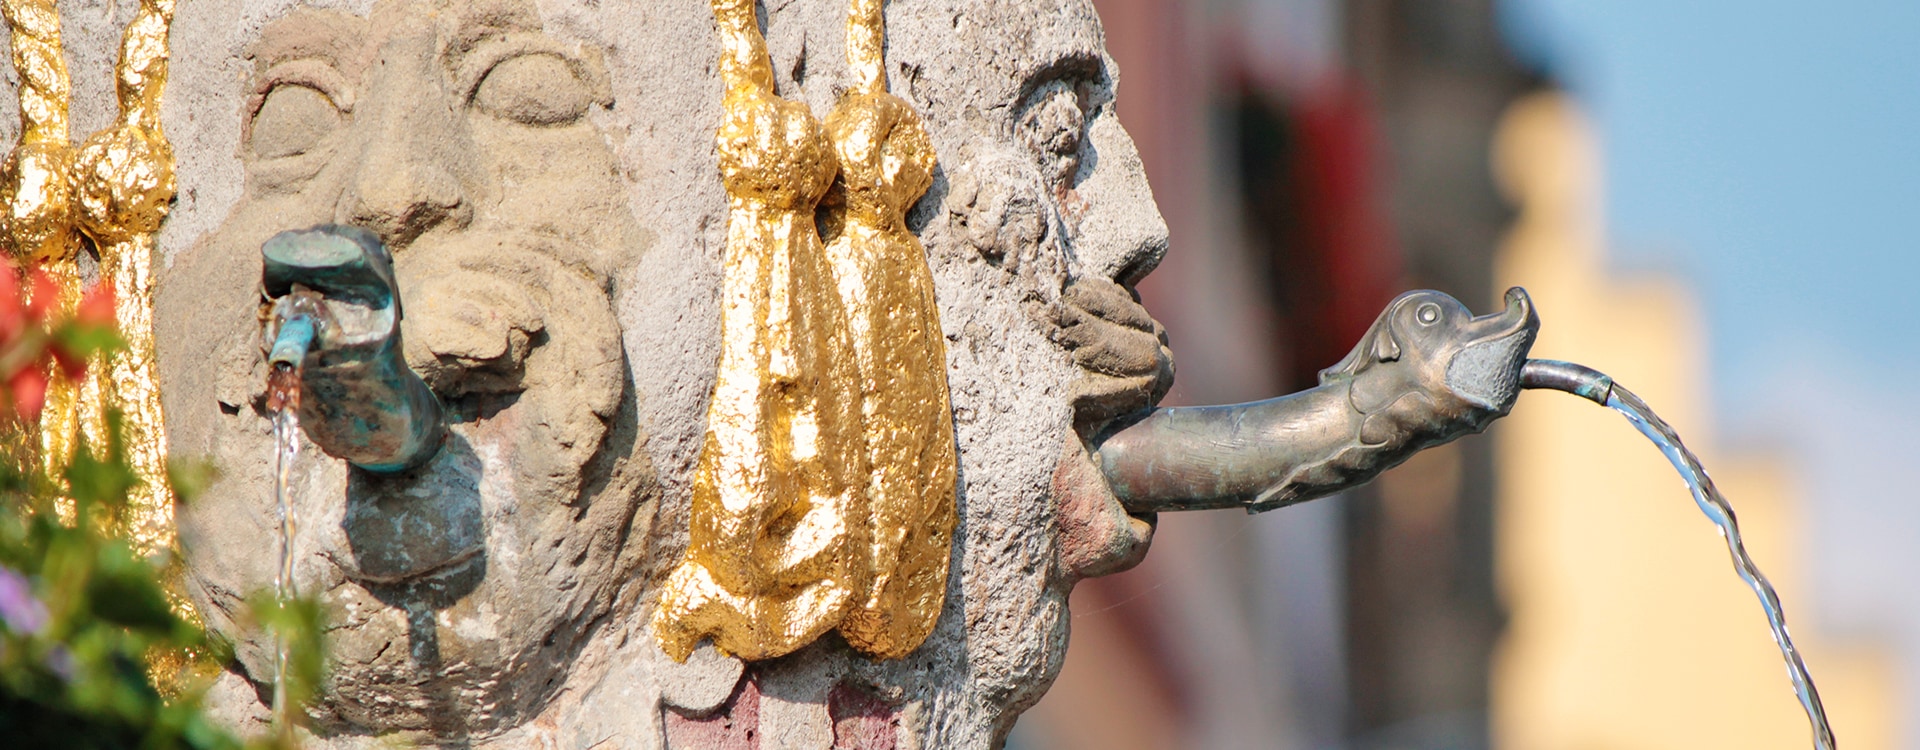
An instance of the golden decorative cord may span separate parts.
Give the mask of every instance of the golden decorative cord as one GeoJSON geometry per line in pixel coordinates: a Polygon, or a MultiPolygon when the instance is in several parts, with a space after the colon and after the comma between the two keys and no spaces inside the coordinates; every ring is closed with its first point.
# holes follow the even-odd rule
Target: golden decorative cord
{"type": "Polygon", "coordinates": [[[923,642],[941,609],[954,516],[955,454],[945,378],[945,354],[923,249],[905,227],[904,212],[929,186],[935,158],[922,124],[905,102],[886,94],[881,49],[884,32],[879,0],[855,0],[849,16],[848,49],[857,84],[824,127],[803,105],[774,95],[771,66],[751,0],[713,0],[722,43],[723,121],[717,136],[721,173],[731,201],[723,283],[721,357],[694,484],[687,555],[663,587],[654,625],[661,647],[682,660],[702,638],[743,659],[766,659],[790,653],[837,626],[855,647],[877,657],[902,657],[923,642]],[[821,243],[813,213],[837,175],[846,179],[846,200],[830,213],[838,234],[831,249],[821,243]]]}
{"type": "Polygon", "coordinates": [[[871,574],[865,595],[838,629],[852,646],[877,657],[900,659],[918,647],[934,627],[943,603],[955,516],[956,450],[946,372],[945,344],[924,248],[906,226],[905,214],[930,186],[937,161],[923,121],[906,101],[886,91],[883,0],[850,0],[846,55],[855,82],[825,121],[840,161],[844,203],[837,207],[839,233],[828,246],[861,373],[861,390],[870,475],[866,566],[871,574]]]}
{"type": "MultiPolygon", "coordinates": [[[[106,415],[120,413],[123,450],[140,483],[132,490],[117,526],[139,553],[150,556],[172,549],[175,535],[173,499],[166,470],[166,439],[160,406],[152,323],[154,236],[167,214],[175,193],[174,154],[160,127],[160,102],[166,79],[173,0],[143,0],[124,34],[115,73],[119,115],[113,126],[91,136],[78,149],[71,145],[68,120],[71,89],[62,51],[59,17],[52,0],[0,0],[0,9],[11,31],[14,64],[20,76],[21,140],[0,165],[0,236],[19,262],[38,265],[55,280],[60,310],[71,315],[83,293],[79,261],[83,234],[99,252],[100,278],[115,289],[117,330],[128,345],[104,361],[90,363],[86,377],[76,382],[54,377],[40,423],[37,466],[56,481],[62,477],[82,436],[97,450],[106,447],[106,415]]],[[[171,688],[190,654],[155,653],[150,663],[162,688],[171,688]]],[[[181,593],[177,568],[171,567],[167,590],[176,612],[197,623],[197,615],[181,593]]],[[[62,501],[63,514],[71,511],[71,503],[62,501]]]]}
{"type": "MultiPolygon", "coordinates": [[[[70,171],[72,149],[69,141],[68,110],[71,88],[62,49],[60,20],[52,0],[0,0],[0,11],[11,30],[12,60],[20,78],[19,103],[22,140],[0,163],[0,231],[5,237],[9,251],[19,263],[39,266],[54,279],[58,291],[57,310],[71,315],[82,293],[78,264],[79,236],[75,233],[70,171]]],[[[88,384],[53,378],[39,425],[38,464],[50,477],[60,478],[74,451],[80,429],[81,391],[89,389],[88,384]]]]}
{"type": "Polygon", "coordinates": [[[148,555],[171,547],[174,538],[173,499],[166,472],[166,439],[160,403],[153,334],[153,239],[165,218],[175,194],[174,155],[160,127],[160,100],[167,77],[168,33],[174,10],[174,0],[144,0],[124,32],[115,78],[120,114],[114,125],[90,136],[80,147],[73,161],[73,182],[78,226],[97,245],[102,279],[112,284],[116,294],[116,321],[127,346],[110,357],[106,369],[112,406],[122,414],[122,435],[128,460],[142,483],[131,492],[123,527],[137,550],[148,555]]]}
{"type": "Polygon", "coordinates": [[[814,225],[814,209],[838,172],[832,145],[804,104],[783,100],[772,92],[772,72],[751,0],[713,0],[723,48],[719,67],[725,89],[723,119],[717,138],[721,172],[730,200],[722,300],[721,356],[694,483],[687,555],[663,587],[654,624],[662,649],[683,660],[701,638],[710,637],[721,650],[749,659],[769,658],[794,651],[836,625],[864,589],[863,570],[852,554],[866,528],[853,522],[865,507],[865,471],[855,367],[832,274],[814,225]]]}
{"type": "MultiPolygon", "coordinates": [[[[114,125],[91,136],[77,150],[69,141],[68,113],[71,91],[61,44],[59,17],[52,0],[0,0],[0,9],[11,30],[14,64],[20,76],[21,141],[0,165],[0,235],[18,260],[38,265],[56,281],[61,311],[71,315],[83,292],[78,262],[83,234],[99,252],[100,278],[115,290],[117,329],[128,346],[93,364],[78,383],[54,377],[40,425],[38,466],[57,481],[71,462],[81,434],[97,450],[106,447],[106,417],[111,411],[120,413],[122,446],[138,481],[117,524],[137,552],[149,556],[171,550],[175,536],[173,497],[167,475],[165,434],[160,405],[152,323],[154,236],[167,214],[175,193],[174,157],[160,125],[160,102],[166,79],[173,0],[143,0],[123,35],[115,76],[119,115],[114,125]]],[[[195,653],[157,651],[149,656],[149,667],[161,689],[176,690],[195,653]]],[[[169,564],[166,591],[175,611],[196,624],[199,618],[182,593],[177,566],[169,564]]]]}

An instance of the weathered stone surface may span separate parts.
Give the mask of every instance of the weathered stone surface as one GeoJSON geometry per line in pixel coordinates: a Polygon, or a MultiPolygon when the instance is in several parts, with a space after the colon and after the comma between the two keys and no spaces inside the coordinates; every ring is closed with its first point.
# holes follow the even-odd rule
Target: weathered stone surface
{"type": "MultiPolygon", "coordinates": [[[[159,330],[168,416],[177,455],[213,457],[224,476],[180,521],[194,596],[215,628],[242,637],[239,666],[218,694],[235,722],[258,721],[260,696],[239,675],[264,678],[268,652],[237,618],[239,597],[272,581],[274,523],[256,316],[259,243],[279,230],[338,220],[374,227],[395,250],[410,358],[460,416],[451,451],[396,487],[373,487],[339,462],[309,452],[295,486],[304,527],[297,579],[329,606],[336,667],[330,693],[314,710],[319,746],[366,747],[382,734],[487,747],[653,747],[700,742],[720,725],[748,747],[992,747],[1051,681],[1064,655],[1071,582],[1137,561],[1151,528],[1119,512],[1094,472],[1059,470],[1121,405],[1148,404],[1164,390],[1171,366],[1152,325],[1119,287],[1151,271],[1167,241],[1133,147],[1114,115],[1115,74],[1090,3],[1079,0],[897,0],[887,8],[891,87],[924,115],[941,168],[908,222],[928,249],[944,331],[960,464],[959,516],[945,608],[929,640],[905,660],[870,662],[831,636],[788,657],[747,666],[710,652],[672,664],[646,630],[652,589],[683,551],[689,486],[715,366],[725,205],[712,144],[721,109],[712,13],[704,0],[324,3],[321,11],[280,0],[205,0],[180,6],[165,123],[179,150],[181,199],[163,235],[159,330]],[[425,487],[443,493],[406,511],[381,510],[425,487]],[[447,542],[408,539],[439,528],[447,542]]],[[[845,86],[844,2],[793,0],[761,9],[780,93],[825,116],[845,86]]],[[[80,9],[66,8],[75,45],[95,43],[80,9]]]]}

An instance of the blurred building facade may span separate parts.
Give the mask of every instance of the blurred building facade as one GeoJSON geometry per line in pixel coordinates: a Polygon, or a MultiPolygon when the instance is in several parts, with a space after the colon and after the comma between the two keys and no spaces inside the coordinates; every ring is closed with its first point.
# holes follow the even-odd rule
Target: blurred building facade
{"type": "MultiPolygon", "coordinates": [[[[1804,748],[1810,744],[1807,724],[1753,595],[1735,578],[1722,545],[1662,456],[1612,413],[1575,398],[1525,398],[1495,435],[1499,460],[1497,535],[1498,581],[1512,618],[1494,663],[1494,738],[1500,747],[1551,750],[1742,748],[1804,748]]],[[[1577,108],[1563,95],[1542,93],[1516,103],[1496,135],[1499,175],[1521,211],[1496,260],[1496,278],[1526,285],[1544,305],[1536,356],[1581,360],[1632,388],[1678,427],[1735,506],[1747,545],[1782,596],[1796,640],[1813,672],[1838,739],[1848,748],[1895,748],[1895,660],[1876,645],[1836,643],[1814,628],[1803,581],[1807,560],[1791,531],[1803,525],[1794,463],[1769,450],[1721,450],[1707,406],[1704,334],[1694,294],[1674,279],[1653,275],[1618,278],[1605,265],[1597,149],[1577,108]]]]}
{"type": "MultiPolygon", "coordinates": [[[[1630,615],[1588,621],[1585,611],[1554,609],[1575,592],[1551,588],[1526,552],[1565,542],[1524,524],[1523,498],[1562,491],[1566,477],[1529,485],[1581,444],[1536,440],[1539,430],[1561,429],[1558,411],[1427,452],[1349,495],[1250,517],[1232,511],[1162,515],[1153,551],[1136,571],[1082,583],[1073,596],[1072,642],[1060,680],[1020,724],[1010,745],[1020,750],[1163,748],[1732,748],[1804,745],[1806,735],[1774,651],[1748,648],[1765,623],[1684,494],[1669,476],[1640,485],[1591,485],[1550,505],[1578,504],[1598,519],[1623,498],[1661,497],[1691,555],[1721,556],[1685,579],[1715,593],[1710,609],[1639,635],[1630,615]],[[1735,637],[1703,649],[1725,654],[1681,668],[1689,679],[1662,680],[1699,627],[1723,622],[1735,637]],[[1643,683],[1581,678],[1598,661],[1636,661],[1643,683]],[[1709,734],[1732,721],[1746,734],[1709,734]],[[1595,721],[1613,728],[1597,733],[1578,730],[1595,721]],[[1561,639],[1561,627],[1592,637],[1561,639]],[[1688,702],[1695,689],[1719,696],[1688,702]],[[1741,723],[1744,710],[1768,719],[1741,723]]],[[[1168,405],[1256,400],[1307,387],[1349,348],[1394,294],[1412,288],[1440,288],[1484,313],[1509,283],[1528,285],[1542,309],[1548,345],[1599,315],[1594,305],[1639,305],[1641,298],[1606,299],[1536,282],[1505,238],[1520,214],[1494,182],[1493,148],[1505,111],[1552,84],[1515,62],[1501,38],[1494,0],[1096,0],[1120,74],[1119,114],[1138,144],[1173,240],[1166,262],[1139,287],[1146,304],[1167,326],[1181,370],[1168,405]]],[[[1809,650],[1821,678],[1851,747],[1887,747],[1886,674],[1873,666],[1877,653],[1815,645],[1809,650]]],[[[1724,483],[1753,526],[1776,529],[1755,553],[1793,578],[1777,524],[1787,523],[1784,484],[1763,475],[1724,483]]],[[[1677,589],[1618,580],[1618,612],[1665,611],[1677,589]]],[[[1609,569],[1609,555],[1641,553],[1653,537],[1629,536],[1612,545],[1595,532],[1583,569],[1609,569]]],[[[1677,340],[1637,353],[1680,369],[1703,367],[1704,351],[1677,340]]],[[[1527,410],[1584,410],[1579,425],[1619,419],[1583,403],[1535,406],[1527,410]]],[[[1640,438],[1623,424],[1594,424],[1591,433],[1631,444],[1640,438]]],[[[1592,259],[1561,262],[1556,279],[1601,273],[1592,259]]],[[[1604,363],[1567,338],[1566,350],[1539,350],[1604,363]]],[[[1664,469],[1650,446],[1626,449],[1664,469]]],[[[1687,336],[1686,315],[1659,334],[1687,336]]],[[[1672,418],[1684,427],[1704,420],[1684,410],[1672,418]]],[[[1658,384],[1648,389],[1656,407],[1669,402],[1658,384]]]]}

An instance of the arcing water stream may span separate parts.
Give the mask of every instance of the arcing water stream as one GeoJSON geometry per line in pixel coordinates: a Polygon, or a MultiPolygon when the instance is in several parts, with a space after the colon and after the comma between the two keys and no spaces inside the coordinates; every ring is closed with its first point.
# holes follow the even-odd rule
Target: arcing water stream
{"type": "Polygon", "coordinates": [[[1812,726],[1814,743],[1819,750],[1833,750],[1836,744],[1821,699],[1804,662],[1789,633],[1778,594],[1747,552],[1732,507],[1714,484],[1697,457],[1686,448],[1675,431],[1659,417],[1641,399],[1603,374],[1576,364],[1549,360],[1529,360],[1522,372],[1522,387],[1562,390],[1617,410],[1660,449],[1686,482],[1698,507],[1716,525],[1727,545],[1736,571],[1755,593],[1765,611],[1774,638],[1787,665],[1797,696],[1812,726]]]}

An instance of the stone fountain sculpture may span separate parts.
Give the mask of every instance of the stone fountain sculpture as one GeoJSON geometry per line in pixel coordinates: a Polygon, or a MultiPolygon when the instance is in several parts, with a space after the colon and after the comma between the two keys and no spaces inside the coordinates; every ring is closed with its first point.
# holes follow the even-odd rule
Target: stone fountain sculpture
{"type": "Polygon", "coordinates": [[[390,338],[439,406],[445,425],[432,449],[391,464],[342,449],[351,399],[315,385],[352,356],[317,336],[300,409],[314,444],[294,472],[295,509],[306,521],[293,578],[325,606],[332,649],[327,687],[309,710],[314,747],[371,747],[389,738],[478,747],[992,747],[1048,687],[1067,648],[1067,594],[1078,579],[1126,570],[1147,553],[1155,510],[1296,503],[1365,480],[1418,449],[1478,429],[1507,410],[1537,319],[1517,291],[1505,312],[1481,318],[1431,292],[1397,299],[1361,345],[1313,391],[1252,405],[1152,412],[1174,376],[1165,335],[1129,289],[1157,265],[1168,244],[1136,151],[1114,113],[1117,73],[1085,0],[921,0],[789,3],[379,0],[306,6],[284,0],[209,0],[180,7],[167,124],[178,143],[182,199],[164,236],[155,317],[167,427],[175,456],[211,456],[223,474],[177,521],[191,598],[209,626],[235,640],[238,657],[214,694],[222,715],[250,730],[265,722],[272,644],[240,617],[244,594],[268,586],[274,570],[267,348],[278,302],[296,291],[351,312],[320,278],[263,274],[262,246],[285,231],[313,228],[391,263],[391,325],[361,332],[390,338]],[[851,464],[902,465],[894,432],[911,433],[918,470],[899,488],[847,469],[813,498],[897,496],[886,505],[770,505],[827,449],[851,464]],[[787,372],[782,438],[750,460],[716,463],[714,442],[765,440],[772,426],[713,425],[760,377],[787,372]],[[848,288],[848,245],[925,261],[925,272],[848,288]],[[781,605],[822,615],[726,624],[818,581],[841,582],[838,604],[781,605]],[[754,555],[798,555],[806,563],[768,569],[830,572],[770,582],[728,568],[764,562],[754,555]],[[714,492],[726,472],[774,472],[761,495],[714,492]],[[775,264],[773,285],[738,282],[744,247],[775,264]],[[1225,464],[1194,429],[1238,446],[1225,464]],[[735,615],[694,616],[723,594],[735,615]]]}

